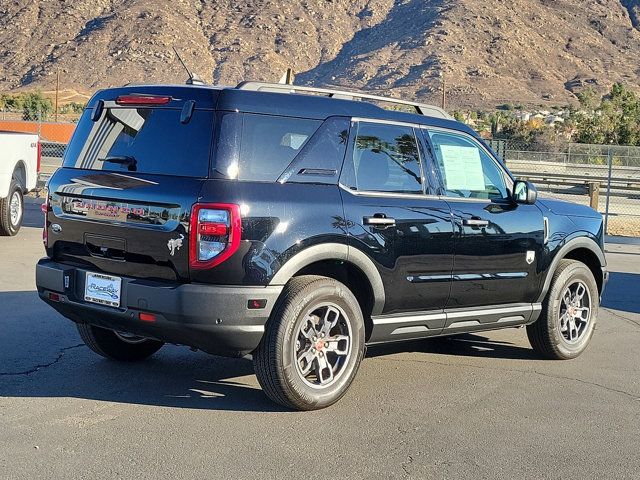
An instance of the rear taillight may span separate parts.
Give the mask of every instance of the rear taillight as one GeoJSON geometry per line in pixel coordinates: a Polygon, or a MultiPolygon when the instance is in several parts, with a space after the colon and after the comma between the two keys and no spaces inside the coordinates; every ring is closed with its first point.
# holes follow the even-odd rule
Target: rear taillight
{"type": "Polygon", "coordinates": [[[241,236],[241,217],[239,205],[231,204],[195,204],[191,212],[190,233],[190,264],[192,268],[200,269],[213,267],[223,262],[236,252],[240,244],[241,236]]]}
{"type": "Polygon", "coordinates": [[[47,216],[49,209],[49,199],[48,194],[45,200],[45,201],[46,202],[41,205],[41,211],[43,212],[44,216],[44,222],[42,235],[43,243],[46,249],[47,247],[48,249],[48,221],[47,216]]]}
{"type": "Polygon", "coordinates": [[[41,142],[42,141],[38,140],[37,145],[37,173],[39,173],[41,169],[42,148],[41,142]]]}

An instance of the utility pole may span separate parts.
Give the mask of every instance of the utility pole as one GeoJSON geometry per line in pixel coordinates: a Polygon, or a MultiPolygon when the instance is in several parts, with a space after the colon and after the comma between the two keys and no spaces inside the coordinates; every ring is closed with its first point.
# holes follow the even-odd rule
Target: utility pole
{"type": "Polygon", "coordinates": [[[442,90],[442,109],[446,111],[446,80],[444,71],[443,70],[441,74],[442,78],[442,82],[441,86],[442,90]]]}
{"type": "Polygon", "coordinates": [[[60,77],[59,73],[59,69],[58,67],[56,74],[56,81],[55,102],[55,107],[54,120],[57,124],[58,120],[58,109],[59,89],[59,83],[60,77]]]}

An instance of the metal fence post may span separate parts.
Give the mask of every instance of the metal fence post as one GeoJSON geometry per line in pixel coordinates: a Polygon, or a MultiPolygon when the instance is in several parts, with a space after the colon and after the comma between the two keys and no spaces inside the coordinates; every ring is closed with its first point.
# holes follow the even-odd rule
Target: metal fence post
{"type": "Polygon", "coordinates": [[[609,213],[611,190],[612,169],[613,159],[610,145],[608,148],[608,167],[607,188],[606,205],[605,209],[604,230],[605,235],[608,234],[608,225],[609,213]]]}

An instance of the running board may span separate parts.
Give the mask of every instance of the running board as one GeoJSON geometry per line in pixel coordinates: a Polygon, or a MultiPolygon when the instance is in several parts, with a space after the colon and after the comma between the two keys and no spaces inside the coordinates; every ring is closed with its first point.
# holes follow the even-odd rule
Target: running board
{"type": "Polygon", "coordinates": [[[408,314],[381,315],[372,317],[373,329],[368,344],[381,343],[390,341],[407,340],[419,338],[496,329],[500,328],[530,324],[536,321],[541,311],[541,304],[514,304],[475,308],[459,308],[408,314]]]}

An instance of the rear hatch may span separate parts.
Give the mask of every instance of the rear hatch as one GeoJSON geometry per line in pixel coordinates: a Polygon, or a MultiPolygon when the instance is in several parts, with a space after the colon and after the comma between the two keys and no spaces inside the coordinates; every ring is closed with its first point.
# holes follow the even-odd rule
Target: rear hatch
{"type": "Polygon", "coordinates": [[[47,253],[54,260],[94,271],[140,278],[186,282],[189,278],[189,216],[209,171],[216,89],[195,87],[129,87],[102,91],[95,95],[83,114],[64,156],[63,165],[49,181],[49,207],[47,215],[47,253]]]}

